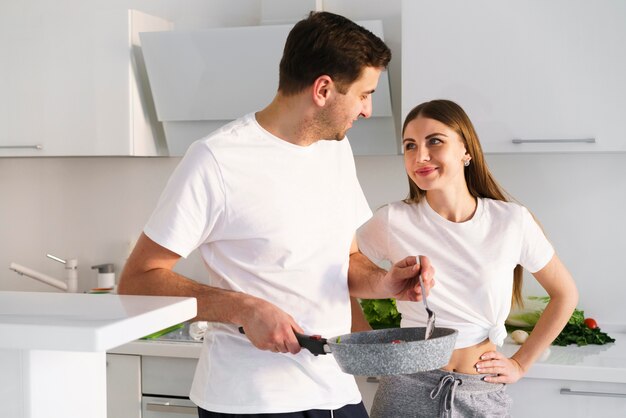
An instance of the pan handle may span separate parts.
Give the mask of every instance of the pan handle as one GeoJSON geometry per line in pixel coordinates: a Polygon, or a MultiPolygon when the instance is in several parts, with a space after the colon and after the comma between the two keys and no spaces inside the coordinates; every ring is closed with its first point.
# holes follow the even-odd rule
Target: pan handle
{"type": "MultiPolygon", "coordinates": [[[[326,354],[330,352],[330,350],[327,344],[327,339],[322,337],[319,335],[309,335],[298,333],[294,331],[294,333],[301,347],[305,348],[309,351],[316,356],[322,354],[326,354]]],[[[245,334],[243,327],[238,327],[240,334],[245,334]]]]}
{"type": "Polygon", "coordinates": [[[310,335],[302,334],[295,332],[294,333],[301,347],[308,349],[310,352],[316,356],[322,354],[326,354],[330,353],[330,349],[327,343],[327,339],[322,337],[319,335],[310,335]]]}

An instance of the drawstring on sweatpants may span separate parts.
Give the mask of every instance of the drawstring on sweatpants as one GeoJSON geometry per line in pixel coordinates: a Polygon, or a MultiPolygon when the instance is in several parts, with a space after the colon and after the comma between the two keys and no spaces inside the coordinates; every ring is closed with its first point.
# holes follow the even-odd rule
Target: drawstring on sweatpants
{"type": "Polygon", "coordinates": [[[443,376],[440,380],[439,384],[431,391],[430,396],[433,401],[443,390],[441,401],[441,418],[446,418],[450,417],[453,409],[453,404],[456,388],[458,386],[462,384],[462,379],[457,379],[451,374],[443,376]]]}

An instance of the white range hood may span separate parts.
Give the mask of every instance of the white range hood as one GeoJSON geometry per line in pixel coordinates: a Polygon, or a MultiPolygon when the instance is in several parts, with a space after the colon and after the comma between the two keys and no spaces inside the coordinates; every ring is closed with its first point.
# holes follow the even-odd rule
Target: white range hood
{"type": "MultiPolygon", "coordinates": [[[[190,144],[226,123],[247,113],[261,109],[267,105],[275,95],[278,84],[278,68],[286,37],[293,24],[221,28],[187,31],[146,32],[140,34],[142,49],[158,118],[163,124],[170,156],[183,155],[190,144]]],[[[398,154],[398,146],[392,114],[388,74],[386,70],[381,76],[373,101],[373,114],[371,118],[359,120],[348,133],[355,155],[398,154]]],[[[382,21],[359,21],[361,25],[383,38],[382,21]]]]}

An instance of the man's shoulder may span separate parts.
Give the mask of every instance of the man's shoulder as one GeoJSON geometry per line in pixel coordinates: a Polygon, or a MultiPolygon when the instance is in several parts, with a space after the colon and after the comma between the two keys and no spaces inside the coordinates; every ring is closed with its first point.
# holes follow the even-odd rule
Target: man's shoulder
{"type": "Polygon", "coordinates": [[[239,138],[240,140],[244,140],[248,138],[258,130],[253,118],[253,114],[248,114],[232,121],[224,125],[196,141],[203,144],[213,146],[218,146],[223,143],[231,144],[233,139],[239,138]]]}

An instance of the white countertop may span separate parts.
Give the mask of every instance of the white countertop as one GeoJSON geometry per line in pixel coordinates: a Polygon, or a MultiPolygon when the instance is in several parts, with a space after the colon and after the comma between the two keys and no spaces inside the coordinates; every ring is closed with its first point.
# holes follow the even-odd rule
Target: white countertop
{"type": "MultiPolygon", "coordinates": [[[[581,346],[571,345],[564,347],[551,345],[547,358],[537,361],[527,373],[525,377],[535,378],[590,381],[620,383],[626,383],[626,332],[606,332],[617,341],[603,345],[593,345],[581,346]]],[[[518,350],[520,346],[511,342],[509,336],[500,351],[509,356],[518,350]]]]}
{"type": "MultiPolygon", "coordinates": [[[[525,376],[531,378],[537,378],[626,383],[626,332],[607,332],[610,336],[616,339],[615,343],[600,345],[589,345],[580,347],[573,345],[564,347],[556,346],[551,346],[549,355],[544,359],[536,362],[525,376]]],[[[113,349],[109,353],[170,357],[193,358],[198,358],[202,347],[202,343],[146,340],[138,340],[113,349]]],[[[519,349],[519,345],[513,344],[509,336],[500,351],[509,356],[519,349]]]]}
{"type": "Polygon", "coordinates": [[[136,296],[105,294],[83,294],[48,292],[13,292],[1,291],[0,296],[0,349],[84,351],[88,352],[105,351],[165,328],[187,320],[196,315],[196,298],[149,296],[136,296]]]}

